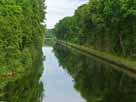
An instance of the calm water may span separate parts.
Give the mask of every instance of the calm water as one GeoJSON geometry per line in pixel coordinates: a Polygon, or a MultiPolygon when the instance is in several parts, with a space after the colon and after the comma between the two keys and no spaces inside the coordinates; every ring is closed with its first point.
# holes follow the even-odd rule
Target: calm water
{"type": "Polygon", "coordinates": [[[0,102],[41,102],[42,98],[43,86],[43,84],[39,81],[43,70],[42,61],[41,57],[39,56],[37,56],[37,60],[36,58],[34,62],[33,62],[34,64],[27,69],[20,78],[16,79],[14,79],[14,78],[10,81],[5,82],[6,86],[2,88],[0,86],[0,102]]]}
{"type": "Polygon", "coordinates": [[[73,86],[74,86],[74,82],[72,78],[67,72],[67,71],[63,69],[61,65],[59,64],[58,60],[54,54],[53,49],[52,47],[45,47],[43,48],[44,56],[46,56],[46,61],[45,59],[44,64],[45,69],[44,71],[41,79],[43,83],[45,89],[43,90],[45,90],[44,95],[43,102],[83,102],[83,98],[80,96],[79,92],[76,91],[73,86]]]}
{"type": "Polygon", "coordinates": [[[42,76],[41,79],[43,83],[44,89],[44,93],[43,102],[136,102],[136,79],[130,75],[118,70],[112,66],[108,65],[93,59],[92,57],[88,57],[74,50],[71,50],[60,45],[56,45],[54,48],[50,47],[45,47],[43,48],[44,56],[46,56],[46,58],[44,61],[44,66],[45,68],[42,76]]]}
{"type": "Polygon", "coordinates": [[[46,57],[43,62],[44,66],[44,70],[43,71],[42,64],[42,60],[36,59],[32,67],[28,68],[23,77],[22,77],[17,80],[9,82],[8,83],[4,88],[0,88],[0,102],[55,102],[136,102],[136,78],[134,74],[121,70],[118,68],[107,63],[103,63],[103,62],[90,56],[84,54],[80,52],[73,49],[69,49],[60,45],[57,45],[57,44],[53,47],[43,47],[43,52],[46,57]]]}

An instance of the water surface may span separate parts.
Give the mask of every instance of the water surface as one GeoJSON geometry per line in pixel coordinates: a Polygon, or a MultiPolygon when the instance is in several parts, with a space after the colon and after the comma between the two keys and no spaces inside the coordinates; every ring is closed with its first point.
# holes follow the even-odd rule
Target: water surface
{"type": "Polygon", "coordinates": [[[44,56],[46,56],[46,58],[44,62],[44,65],[45,69],[41,78],[45,88],[43,102],[136,102],[136,79],[130,75],[121,70],[116,70],[119,69],[114,67],[116,66],[112,66],[109,64],[103,63],[97,60],[90,56],[86,56],[86,55],[72,49],[69,49],[63,46],[55,44],[54,48],[50,47],[45,47],[43,48],[44,56]]]}
{"type": "Polygon", "coordinates": [[[54,54],[53,49],[52,47],[44,47],[43,50],[44,56],[46,56],[46,61],[45,59],[44,64],[45,69],[44,71],[41,79],[43,83],[45,89],[43,90],[45,90],[44,95],[43,102],[83,102],[83,98],[80,96],[79,92],[78,92],[73,88],[74,84],[74,82],[72,78],[67,72],[67,71],[62,68],[59,63],[58,60],[54,54]]]}
{"type": "Polygon", "coordinates": [[[0,88],[0,102],[2,101],[7,102],[136,102],[136,79],[135,75],[131,75],[131,73],[126,73],[126,71],[120,70],[116,67],[98,60],[91,56],[87,56],[86,54],[81,53],[78,51],[73,49],[69,49],[61,45],[57,44],[53,47],[43,47],[43,51],[45,58],[43,62],[44,66],[44,70],[43,72],[42,63],[42,59],[40,56],[35,59],[32,66],[29,67],[25,72],[23,76],[19,78],[12,81],[7,82],[7,84],[4,88],[0,88]]]}

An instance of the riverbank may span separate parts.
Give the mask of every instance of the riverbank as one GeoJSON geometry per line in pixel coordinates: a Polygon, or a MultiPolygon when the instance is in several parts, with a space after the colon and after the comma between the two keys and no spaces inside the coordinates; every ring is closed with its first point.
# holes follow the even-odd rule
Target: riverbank
{"type": "Polygon", "coordinates": [[[134,61],[127,59],[126,59],[122,57],[116,56],[106,52],[102,52],[94,49],[93,48],[89,48],[81,45],[74,44],[69,42],[61,41],[60,40],[56,42],[62,45],[67,47],[71,47],[84,52],[91,55],[92,56],[93,56],[100,59],[108,62],[109,63],[116,65],[116,66],[124,68],[126,70],[130,71],[134,73],[136,73],[136,61],[132,60],[134,61]]]}

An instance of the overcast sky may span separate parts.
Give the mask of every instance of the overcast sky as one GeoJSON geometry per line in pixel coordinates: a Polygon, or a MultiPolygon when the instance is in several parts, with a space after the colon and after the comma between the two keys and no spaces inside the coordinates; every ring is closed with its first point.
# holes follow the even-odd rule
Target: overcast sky
{"type": "Polygon", "coordinates": [[[70,16],[74,14],[75,9],[82,4],[86,3],[88,0],[46,0],[47,12],[46,16],[47,20],[46,22],[47,26],[47,28],[53,28],[56,23],[61,19],[67,16],[70,16]]]}

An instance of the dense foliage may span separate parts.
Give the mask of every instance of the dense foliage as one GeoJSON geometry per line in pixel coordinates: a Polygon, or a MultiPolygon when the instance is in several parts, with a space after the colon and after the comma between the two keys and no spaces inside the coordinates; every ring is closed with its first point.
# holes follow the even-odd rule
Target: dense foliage
{"type": "Polygon", "coordinates": [[[60,45],[56,45],[54,48],[54,50],[56,57],[57,57],[60,64],[72,77],[74,82],[74,86],[77,91],[81,93],[79,94],[84,98],[86,102],[131,102],[129,101],[134,102],[136,101],[135,93],[136,95],[136,83],[135,76],[131,78],[132,75],[129,72],[128,76],[125,72],[121,72],[120,70],[117,70],[118,68],[104,63],[99,60],[100,61],[95,60],[93,57],[89,56],[89,57],[83,54],[80,54],[82,53],[74,50],[74,48],[72,52],[72,50],[60,45]]]}
{"type": "Polygon", "coordinates": [[[41,48],[43,41],[43,39],[44,27],[42,23],[44,18],[45,13],[44,10],[45,9],[44,4],[44,0],[0,0],[0,78],[2,73],[17,72],[21,72],[27,68],[30,67],[32,67],[33,63],[33,61],[37,53],[41,54],[41,48]]]}
{"type": "Polygon", "coordinates": [[[75,12],[74,16],[65,18],[58,23],[55,28],[55,32],[58,39],[67,41],[92,47],[99,50],[117,54],[123,56],[132,57],[136,56],[136,29],[136,0],[90,0],[90,2],[79,7],[75,12]]]}

